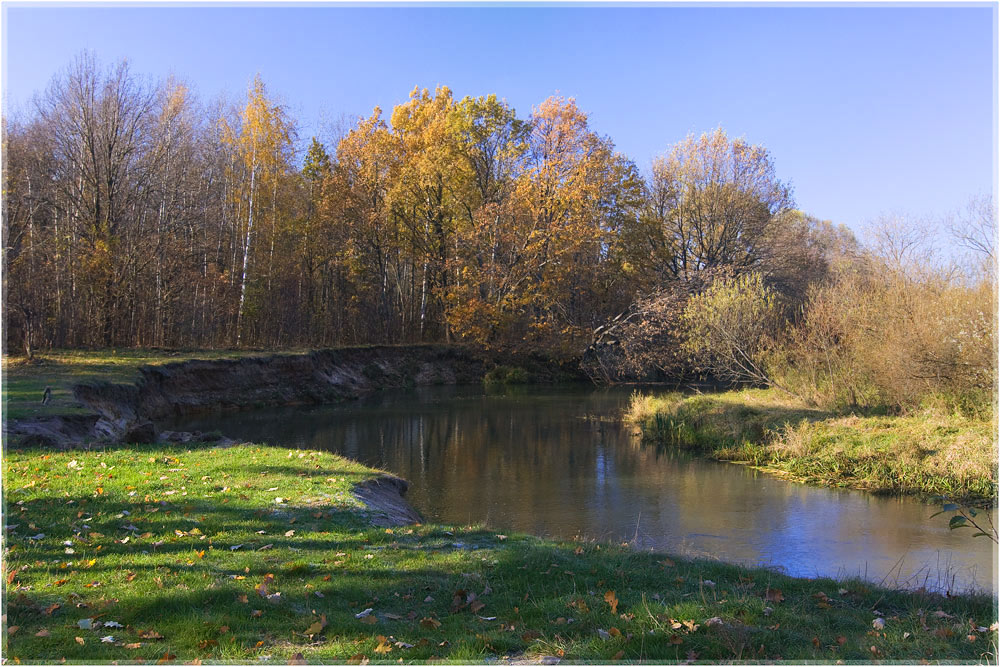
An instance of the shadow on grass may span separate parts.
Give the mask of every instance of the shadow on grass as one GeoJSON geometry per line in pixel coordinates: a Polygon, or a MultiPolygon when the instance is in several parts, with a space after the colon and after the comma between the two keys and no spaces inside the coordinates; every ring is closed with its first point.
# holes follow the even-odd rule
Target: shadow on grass
{"type": "MultiPolygon", "coordinates": [[[[432,542],[433,549],[416,552],[400,549],[401,537],[365,528],[349,539],[295,543],[303,552],[269,559],[269,552],[227,554],[228,563],[216,565],[211,555],[193,565],[160,563],[142,572],[136,563],[123,564],[119,579],[138,572],[133,582],[123,586],[80,587],[97,568],[59,589],[26,591],[8,598],[8,623],[28,631],[10,641],[7,652],[41,662],[60,660],[156,660],[166,652],[179,660],[240,658],[256,660],[260,655],[288,655],[305,650],[314,661],[343,662],[358,653],[377,659],[378,635],[408,644],[381,658],[421,661],[436,657],[475,663],[493,656],[550,653],[567,646],[572,658],[607,662],[617,655],[632,660],[683,661],[691,650],[703,660],[790,659],[869,661],[869,644],[886,645],[885,640],[869,637],[873,607],[905,627],[918,608],[938,606],[987,621],[994,601],[988,598],[946,599],[939,596],[883,591],[866,584],[788,578],[769,571],[698,560],[663,565],[663,556],[604,545],[559,544],[520,537],[499,543],[493,531],[474,529],[452,536],[438,528],[412,539],[414,543],[432,542]],[[670,629],[671,619],[697,619],[701,624],[709,615],[725,618],[725,624],[690,633],[670,629]],[[126,626],[97,633],[76,628],[77,620],[94,617],[126,626]],[[834,612],[816,605],[816,591],[836,591],[839,584],[850,587],[851,593],[831,601],[834,612]],[[766,619],[764,592],[778,587],[785,601],[766,619]],[[444,538],[483,546],[479,549],[451,549],[436,545],[444,538]],[[835,647],[838,634],[851,639],[835,649],[815,646],[816,635],[835,647]],[[44,625],[52,634],[44,643],[27,634],[44,625]],[[603,640],[598,631],[621,627],[622,637],[603,640]],[[271,574],[266,594],[282,593],[269,600],[255,590],[271,574]],[[311,637],[306,631],[322,617],[327,625],[311,637]],[[99,635],[113,634],[116,644],[99,644],[99,635]],[[615,609],[606,600],[605,591],[615,591],[615,609]],[[351,553],[345,565],[335,564],[345,552],[351,553]],[[472,607],[470,593],[485,606],[472,607]],[[55,602],[63,604],[49,615],[46,611],[55,602]],[[152,629],[160,638],[141,636],[152,629]]],[[[975,658],[969,642],[936,640],[936,653],[927,654],[919,639],[900,649],[892,658],[975,658]]]]}

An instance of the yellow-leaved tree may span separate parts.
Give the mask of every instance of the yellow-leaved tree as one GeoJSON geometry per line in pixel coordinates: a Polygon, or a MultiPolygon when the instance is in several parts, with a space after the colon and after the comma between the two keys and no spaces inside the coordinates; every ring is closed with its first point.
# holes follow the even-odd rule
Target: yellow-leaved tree
{"type": "Polygon", "coordinates": [[[271,244],[271,257],[277,221],[278,188],[281,176],[289,171],[293,145],[294,127],[283,107],[268,99],[265,85],[258,74],[248,89],[247,101],[235,123],[222,118],[222,135],[224,144],[230,148],[229,200],[234,228],[238,233],[241,258],[239,262],[239,296],[235,327],[235,344],[240,345],[242,341],[248,290],[251,280],[255,248],[254,241],[260,233],[255,228],[267,224],[265,239],[271,244]]]}

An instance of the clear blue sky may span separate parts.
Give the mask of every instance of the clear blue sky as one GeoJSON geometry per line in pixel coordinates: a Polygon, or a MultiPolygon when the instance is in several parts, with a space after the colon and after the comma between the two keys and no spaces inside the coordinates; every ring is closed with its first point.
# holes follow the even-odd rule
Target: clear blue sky
{"type": "Polygon", "coordinates": [[[553,92],[575,97],[596,130],[611,137],[641,168],[685,135],[721,127],[770,148],[781,179],[792,182],[800,209],[854,227],[883,212],[939,214],[961,207],[971,195],[991,191],[994,180],[994,49],[995,3],[963,6],[646,7],[566,6],[434,7],[242,6],[34,6],[5,3],[4,92],[8,111],[21,109],[82,49],[91,49],[105,63],[127,56],[136,72],[158,78],[173,74],[190,84],[204,101],[224,93],[237,100],[258,71],[272,92],[289,106],[305,138],[322,130],[323,119],[368,113],[376,104],[388,111],[416,86],[449,85],[457,96],[498,93],[523,115],[553,92]]]}

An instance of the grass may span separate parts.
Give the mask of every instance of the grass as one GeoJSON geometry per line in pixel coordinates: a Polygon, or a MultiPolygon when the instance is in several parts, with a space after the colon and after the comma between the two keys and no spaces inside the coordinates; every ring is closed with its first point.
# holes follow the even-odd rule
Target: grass
{"type": "Polygon", "coordinates": [[[72,393],[73,385],[88,381],[131,382],[137,380],[139,366],[155,365],[191,359],[209,359],[232,358],[248,355],[247,351],[173,351],[130,349],[126,350],[57,350],[36,354],[35,359],[30,361],[25,357],[3,357],[3,390],[4,418],[21,419],[32,417],[92,413],[89,409],[74,400],[72,393]],[[46,406],[40,405],[45,387],[51,387],[51,400],[46,406]]]}
{"type": "Polygon", "coordinates": [[[996,424],[994,420],[930,408],[904,416],[856,416],[809,408],[774,390],[755,389],[706,395],[634,396],[626,418],[640,426],[645,437],[659,444],[693,449],[716,459],[748,463],[798,481],[886,493],[912,494],[925,497],[942,496],[969,502],[996,504],[997,474],[996,424]]]}
{"type": "Polygon", "coordinates": [[[636,551],[626,546],[586,542],[555,542],[522,535],[503,536],[481,527],[412,526],[392,529],[374,528],[349,489],[376,473],[333,454],[248,445],[226,448],[155,446],[74,452],[16,451],[4,459],[6,624],[3,651],[9,662],[214,661],[285,664],[299,656],[308,662],[481,662],[505,656],[533,662],[549,655],[569,661],[862,661],[995,661],[996,599],[985,596],[944,597],[930,593],[889,591],[865,582],[790,578],[772,571],[636,551]]]}

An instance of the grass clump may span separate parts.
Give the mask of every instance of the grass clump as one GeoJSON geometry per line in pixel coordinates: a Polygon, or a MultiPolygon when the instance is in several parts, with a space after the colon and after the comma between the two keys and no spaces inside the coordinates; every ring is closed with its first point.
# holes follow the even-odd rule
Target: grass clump
{"type": "Polygon", "coordinates": [[[527,370],[521,367],[516,366],[498,365],[487,372],[484,376],[483,383],[488,386],[526,384],[530,382],[530,376],[527,370]]]}
{"type": "Polygon", "coordinates": [[[229,662],[286,664],[299,654],[308,662],[481,662],[509,657],[531,661],[553,655],[568,661],[849,661],[894,660],[979,661],[995,647],[995,599],[979,595],[942,596],[921,592],[889,591],[864,582],[790,578],[770,570],[636,551],[623,545],[553,541],[471,527],[420,525],[377,529],[351,493],[352,485],[377,473],[332,454],[246,445],[230,448],[158,445],[57,453],[38,450],[11,452],[4,462],[6,624],[3,651],[10,662],[229,662]]]}
{"type": "Polygon", "coordinates": [[[749,463],[800,481],[886,493],[905,493],[926,496],[940,496],[994,505],[997,491],[995,421],[979,412],[947,411],[930,407],[905,415],[861,416],[811,408],[778,391],[755,389],[708,395],[634,396],[626,419],[640,425],[646,437],[660,444],[692,449],[717,459],[749,463]]]}

